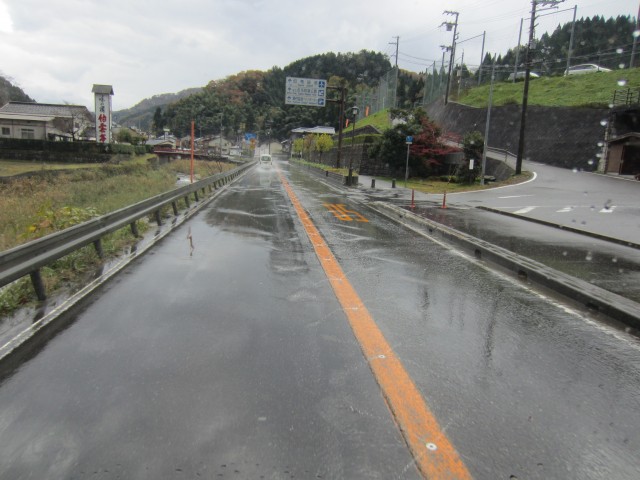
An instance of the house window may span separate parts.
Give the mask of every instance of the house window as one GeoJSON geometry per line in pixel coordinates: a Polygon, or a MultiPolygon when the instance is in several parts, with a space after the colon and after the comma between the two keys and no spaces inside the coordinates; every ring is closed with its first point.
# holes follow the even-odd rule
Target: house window
{"type": "Polygon", "coordinates": [[[10,136],[11,132],[9,127],[2,127],[2,135],[5,136],[10,136]]]}
{"type": "Polygon", "coordinates": [[[34,129],[30,129],[22,128],[21,131],[21,138],[24,139],[35,139],[35,133],[34,129]]]}

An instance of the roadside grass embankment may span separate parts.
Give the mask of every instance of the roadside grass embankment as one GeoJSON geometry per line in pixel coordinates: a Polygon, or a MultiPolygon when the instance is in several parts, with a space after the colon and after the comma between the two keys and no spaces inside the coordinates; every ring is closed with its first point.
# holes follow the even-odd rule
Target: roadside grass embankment
{"type": "MultiPolygon", "coordinates": [[[[138,202],[174,188],[178,174],[190,174],[190,160],[175,161],[163,166],[150,166],[149,156],[142,156],[118,165],[103,165],[75,169],[65,165],[66,172],[53,175],[41,174],[0,183],[0,252],[29,241],[138,202]]],[[[46,290],[54,294],[64,289],[71,290],[81,283],[106,261],[120,254],[137,241],[127,227],[102,238],[103,258],[99,258],[93,247],[85,247],[62,258],[41,270],[46,290]]],[[[34,303],[36,299],[29,278],[27,277],[0,289],[0,317],[11,313],[21,306],[34,303]]],[[[195,161],[194,174],[202,178],[233,168],[233,165],[216,162],[195,161]]],[[[148,222],[140,221],[138,228],[141,234],[148,229],[148,222]]],[[[0,172],[4,162],[0,160],[0,172]]]]}
{"type": "MultiPolygon", "coordinates": [[[[502,181],[487,182],[482,186],[478,179],[473,183],[448,181],[442,177],[438,177],[422,179],[414,178],[409,178],[406,185],[406,188],[415,190],[423,193],[430,194],[457,193],[490,189],[500,186],[514,185],[525,182],[534,176],[532,172],[524,171],[521,174],[512,176],[502,181]]],[[[401,180],[395,179],[397,187],[405,187],[404,179],[401,180]]],[[[391,182],[393,179],[389,177],[375,177],[385,181],[391,182]]]]}
{"type": "Polygon", "coordinates": [[[312,162],[299,158],[293,158],[290,160],[300,165],[312,167],[339,174],[342,175],[348,175],[348,168],[343,167],[339,168],[332,167],[321,163],[316,163],[312,162]]]}
{"type": "MultiPolygon", "coordinates": [[[[551,77],[543,76],[531,80],[528,95],[528,105],[559,107],[581,107],[608,108],[612,101],[612,97],[615,90],[640,87],[640,68],[615,70],[611,72],[601,72],[578,75],[551,77]]],[[[494,83],[492,106],[500,106],[522,103],[524,82],[499,81],[494,83]]],[[[486,108],[489,95],[490,84],[475,87],[463,93],[457,102],[474,107],[486,108]]]]}

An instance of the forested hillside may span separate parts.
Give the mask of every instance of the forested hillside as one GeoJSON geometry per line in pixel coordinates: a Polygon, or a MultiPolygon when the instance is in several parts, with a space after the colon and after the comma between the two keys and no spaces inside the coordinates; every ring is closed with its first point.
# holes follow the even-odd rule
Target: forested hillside
{"type": "MultiPolygon", "coordinates": [[[[287,76],[328,79],[330,86],[346,86],[350,95],[375,86],[380,76],[391,68],[388,58],[383,54],[364,50],[358,53],[326,53],[299,60],[283,68],[274,67],[268,71],[248,71],[239,73],[218,81],[212,81],[199,93],[183,99],[170,105],[155,117],[153,128],[157,133],[167,126],[178,135],[187,134],[192,119],[196,120],[198,134],[218,133],[222,125],[225,134],[230,136],[244,132],[265,132],[270,129],[274,137],[281,138],[292,128],[300,126],[330,125],[337,127],[338,109],[337,104],[329,103],[325,108],[314,108],[284,105],[285,82],[287,76]]],[[[338,90],[328,92],[328,98],[339,98],[338,90]]]]}
{"type": "MultiPolygon", "coordinates": [[[[633,43],[633,33],[635,29],[635,20],[628,16],[621,16],[607,19],[597,16],[592,18],[584,18],[576,21],[571,59],[572,65],[584,63],[595,63],[611,69],[616,69],[628,67],[633,43]]],[[[545,75],[560,75],[564,73],[572,28],[571,22],[557,27],[552,34],[545,33],[537,40],[533,54],[533,69],[545,75]]],[[[502,57],[498,57],[497,64],[515,65],[516,48],[512,48],[502,57]]],[[[523,62],[524,45],[518,62],[523,62]]],[[[525,37],[522,43],[526,43],[525,37]]]]}
{"type": "Polygon", "coordinates": [[[19,87],[15,85],[7,78],[1,75],[0,76],[0,107],[10,101],[34,102],[35,100],[30,97],[19,87]]]}
{"type": "Polygon", "coordinates": [[[152,125],[154,113],[158,107],[162,108],[183,98],[201,91],[201,87],[196,87],[183,90],[177,93],[168,93],[156,95],[150,98],[145,99],[128,109],[121,110],[114,112],[114,120],[120,124],[133,127],[137,127],[144,131],[148,131],[152,125]]]}
{"type": "MultiPolygon", "coordinates": [[[[162,94],[146,100],[126,111],[116,112],[115,118],[121,123],[160,133],[165,126],[177,135],[187,135],[191,120],[195,118],[197,134],[217,134],[222,129],[229,138],[244,132],[257,132],[264,136],[269,130],[274,138],[284,138],[290,129],[301,126],[329,125],[337,128],[338,106],[330,102],[324,109],[283,105],[286,76],[328,79],[332,86],[344,85],[348,88],[347,106],[351,105],[355,96],[366,92],[372,98],[380,78],[392,69],[389,59],[381,53],[363,50],[357,53],[326,53],[298,60],[283,68],[275,66],[268,71],[245,71],[220,80],[214,80],[202,89],[185,90],[174,97],[162,94]]],[[[636,19],[626,16],[607,19],[597,16],[592,18],[583,18],[576,21],[572,63],[596,63],[614,69],[629,67],[636,19]]],[[[442,95],[446,79],[446,71],[440,68],[431,68],[419,73],[399,70],[395,105],[400,108],[410,108],[418,104],[429,103],[442,95]]],[[[531,53],[533,69],[543,75],[562,75],[565,69],[572,24],[559,25],[551,34],[545,33],[537,40],[531,53]]],[[[464,65],[454,66],[462,71],[461,76],[454,75],[450,95],[455,99],[458,92],[457,79],[462,78],[461,92],[478,84],[478,66],[464,65]]],[[[514,69],[518,48],[515,46],[495,59],[498,66],[497,79],[504,80],[514,69]]],[[[483,62],[482,84],[489,81],[489,70],[494,58],[487,53],[483,62]]],[[[525,46],[521,46],[517,62],[523,67],[525,46]]],[[[332,91],[328,97],[337,98],[337,91],[332,91]]],[[[526,44],[526,33],[521,40],[526,44]]]]}

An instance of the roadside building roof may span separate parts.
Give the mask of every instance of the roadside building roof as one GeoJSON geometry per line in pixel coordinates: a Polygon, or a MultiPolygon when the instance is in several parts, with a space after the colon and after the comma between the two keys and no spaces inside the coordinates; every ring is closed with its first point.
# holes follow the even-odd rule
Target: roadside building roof
{"type": "Polygon", "coordinates": [[[48,122],[53,120],[56,118],[55,116],[43,115],[17,114],[19,113],[7,113],[0,111],[0,119],[7,120],[14,120],[33,121],[48,122]]]}
{"type": "Polygon", "coordinates": [[[104,94],[114,95],[113,87],[110,85],[94,84],[92,90],[93,93],[104,94]]]}
{"type": "Polygon", "coordinates": [[[85,116],[91,119],[91,114],[85,106],[77,105],[45,104],[30,102],[23,102],[11,101],[0,108],[0,113],[31,115],[38,115],[58,117],[71,117],[79,115],[85,116]]]}
{"type": "Polygon", "coordinates": [[[315,127],[301,127],[291,130],[291,133],[307,133],[324,134],[335,135],[335,127],[317,126],[315,127]]]}

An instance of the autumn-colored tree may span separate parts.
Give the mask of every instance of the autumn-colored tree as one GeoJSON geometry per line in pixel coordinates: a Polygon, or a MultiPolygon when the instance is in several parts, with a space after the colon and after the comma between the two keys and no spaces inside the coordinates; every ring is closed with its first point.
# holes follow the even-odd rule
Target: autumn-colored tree
{"type": "Polygon", "coordinates": [[[293,147],[292,145],[293,153],[298,156],[301,156],[302,153],[304,148],[304,139],[302,138],[298,138],[293,141],[293,147]]]}
{"type": "Polygon", "coordinates": [[[324,152],[328,151],[332,148],[334,144],[333,140],[331,136],[327,134],[316,135],[314,143],[314,147],[315,151],[319,152],[320,158],[320,163],[322,163],[322,156],[324,152]]]}
{"type": "Polygon", "coordinates": [[[309,158],[310,152],[315,149],[314,148],[316,135],[310,134],[304,136],[303,141],[303,154],[306,153],[307,157],[308,158],[309,158]]]}
{"type": "Polygon", "coordinates": [[[445,142],[442,129],[428,118],[424,110],[419,108],[411,111],[395,109],[391,111],[392,119],[401,121],[396,126],[386,131],[376,144],[370,148],[369,154],[381,159],[399,173],[404,172],[407,152],[406,138],[410,136],[414,138],[409,150],[409,165],[410,175],[416,177],[424,177],[432,175],[440,175],[446,173],[446,167],[444,161],[445,155],[460,150],[445,142]]]}

